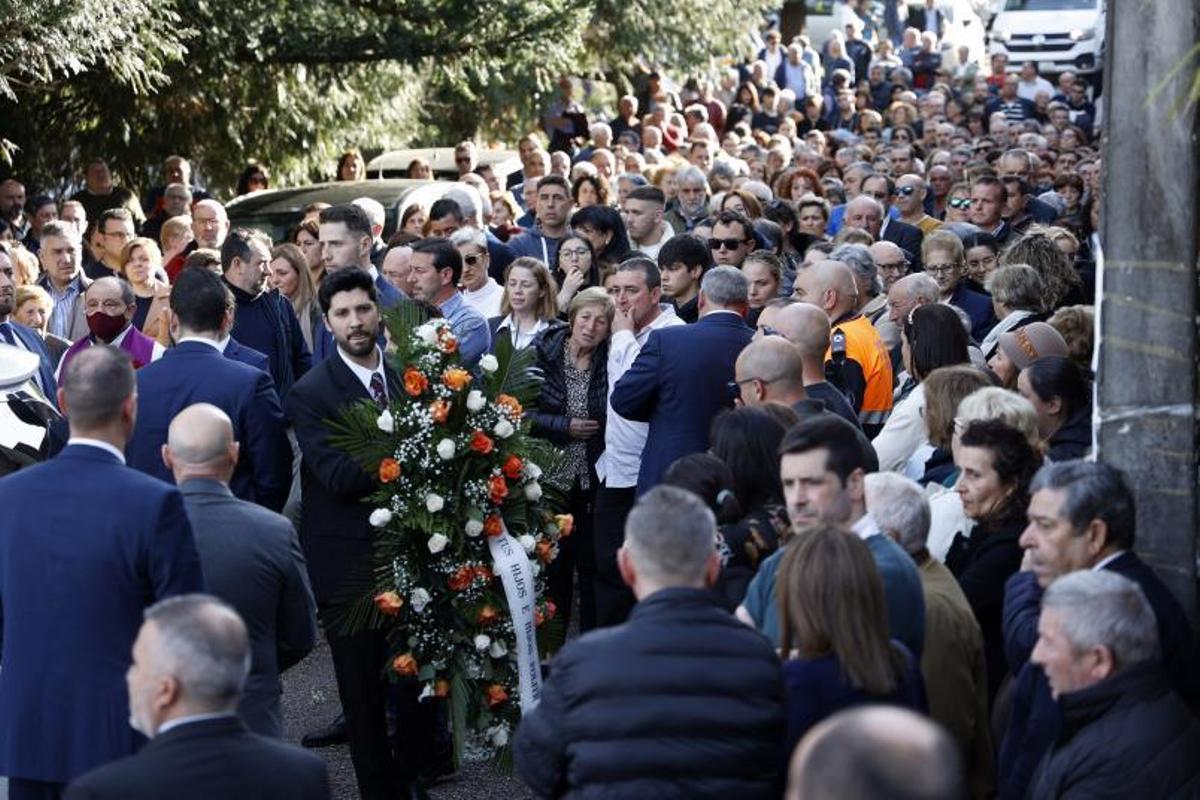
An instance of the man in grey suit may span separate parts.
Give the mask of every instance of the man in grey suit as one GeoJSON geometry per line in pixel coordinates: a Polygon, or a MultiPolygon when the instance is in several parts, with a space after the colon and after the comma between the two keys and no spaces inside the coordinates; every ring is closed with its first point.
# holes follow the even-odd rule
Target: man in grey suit
{"type": "Polygon", "coordinates": [[[230,604],[247,623],[252,647],[251,669],[238,713],[252,732],[275,737],[281,737],[280,673],[301,660],[313,648],[316,638],[315,604],[302,551],[293,525],[281,515],[235,497],[228,486],[239,456],[230,418],[214,405],[199,403],[183,409],[171,422],[162,457],[183,495],[210,592],[230,604]]]}

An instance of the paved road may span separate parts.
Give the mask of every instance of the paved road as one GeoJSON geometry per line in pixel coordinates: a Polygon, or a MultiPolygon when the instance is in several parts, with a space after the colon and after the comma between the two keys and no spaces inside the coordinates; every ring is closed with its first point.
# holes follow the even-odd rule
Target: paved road
{"type": "MultiPolygon", "coordinates": [[[[338,712],[338,696],[328,648],[322,641],[310,656],[283,675],[283,703],[285,738],[291,742],[298,742],[304,732],[327,724],[338,712]]],[[[501,774],[485,762],[467,762],[454,780],[441,783],[430,790],[433,800],[532,800],[533,796],[519,779],[501,774]]],[[[355,800],[359,798],[347,747],[343,746],[314,750],[328,762],[334,800],[355,800]]]]}

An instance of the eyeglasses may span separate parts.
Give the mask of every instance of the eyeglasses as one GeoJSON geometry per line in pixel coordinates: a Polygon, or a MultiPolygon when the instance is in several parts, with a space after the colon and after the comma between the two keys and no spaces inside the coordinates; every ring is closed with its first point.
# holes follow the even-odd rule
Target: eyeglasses
{"type": "Polygon", "coordinates": [[[968,198],[953,198],[948,201],[948,207],[959,209],[965,209],[970,207],[972,201],[968,198]]]}
{"type": "Polygon", "coordinates": [[[582,258],[585,256],[589,255],[589,251],[584,248],[563,248],[560,252],[561,258],[572,259],[582,258]]]}
{"type": "Polygon", "coordinates": [[[898,196],[909,196],[915,193],[916,187],[912,186],[897,187],[894,193],[898,196]]]}
{"type": "Polygon", "coordinates": [[[773,379],[749,378],[739,380],[731,380],[726,385],[726,389],[729,399],[735,402],[743,399],[741,395],[741,385],[745,383],[749,383],[757,381],[765,385],[775,382],[778,378],[773,379]]]}
{"type": "Polygon", "coordinates": [[[927,264],[925,270],[929,273],[936,275],[943,275],[950,274],[958,269],[958,264],[938,264],[940,265],[927,264]]]}
{"type": "Polygon", "coordinates": [[[768,325],[760,325],[758,329],[762,332],[764,336],[784,336],[778,329],[768,325]]]}
{"type": "Polygon", "coordinates": [[[125,230],[117,230],[113,231],[106,231],[102,232],[103,235],[117,237],[124,239],[128,239],[133,238],[133,234],[125,230]]]}
{"type": "Polygon", "coordinates": [[[723,249],[732,251],[736,250],[745,243],[741,240],[730,238],[710,238],[708,241],[709,248],[714,251],[723,249]]]}
{"type": "Polygon", "coordinates": [[[900,262],[888,263],[875,262],[879,272],[904,272],[907,266],[907,262],[903,261],[898,261],[900,262]]]}
{"type": "Polygon", "coordinates": [[[463,256],[463,260],[467,265],[474,266],[480,262],[484,257],[482,254],[475,254],[471,255],[463,256]]]}

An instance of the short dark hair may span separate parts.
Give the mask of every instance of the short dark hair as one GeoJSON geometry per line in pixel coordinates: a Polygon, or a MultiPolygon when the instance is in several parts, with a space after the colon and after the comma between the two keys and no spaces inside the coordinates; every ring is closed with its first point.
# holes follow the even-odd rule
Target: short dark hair
{"type": "Polygon", "coordinates": [[[450,216],[454,218],[461,223],[466,219],[461,206],[458,202],[450,198],[441,198],[433,203],[430,209],[428,216],[428,220],[439,220],[445,217],[450,216]]]}
{"type": "Polygon", "coordinates": [[[688,233],[682,233],[674,236],[664,243],[660,249],[657,258],[659,269],[665,269],[677,263],[683,263],[689,271],[698,267],[703,271],[708,269],[712,263],[710,250],[706,243],[698,236],[688,233]]]}
{"type": "Polygon", "coordinates": [[[1024,519],[1028,501],[1030,484],[1042,461],[1040,454],[1035,451],[1024,433],[999,420],[989,419],[969,422],[960,439],[961,446],[985,449],[992,453],[993,466],[1002,484],[1012,489],[1000,506],[991,513],[990,519],[1000,522],[1024,519]]]}
{"type": "Polygon", "coordinates": [[[451,244],[448,239],[437,237],[429,237],[415,242],[411,245],[415,253],[428,253],[433,255],[435,268],[439,270],[448,269],[452,270],[452,283],[456,286],[461,277],[463,262],[459,250],[451,244]]]}
{"type": "Polygon", "coordinates": [[[648,257],[638,255],[628,258],[617,265],[616,272],[639,272],[643,274],[648,289],[660,288],[661,284],[661,276],[660,271],[656,263],[648,257]]]}
{"type": "Polygon", "coordinates": [[[1025,368],[1030,387],[1043,402],[1058,396],[1062,401],[1064,408],[1064,414],[1068,417],[1089,405],[1090,397],[1089,384],[1084,374],[1074,360],[1063,356],[1047,356],[1038,359],[1025,368]]]}
{"type": "Polygon", "coordinates": [[[735,523],[745,515],[736,493],[735,478],[729,466],[721,459],[709,453],[694,453],[682,457],[673,462],[664,475],[662,484],[688,490],[702,499],[714,514],[719,525],[735,523]]]}
{"type": "Polygon", "coordinates": [[[1009,194],[1008,190],[1003,181],[993,175],[981,175],[975,179],[971,186],[972,190],[976,186],[984,186],[999,187],[1001,194],[1001,201],[1007,201],[1009,194]]]}
{"type": "Polygon", "coordinates": [[[999,254],[1000,250],[1000,246],[997,240],[991,233],[979,230],[975,230],[967,233],[962,236],[962,240],[964,251],[979,247],[987,247],[995,254],[999,254]]]}
{"type": "Polygon", "coordinates": [[[786,427],[763,407],[741,407],[723,412],[714,419],[709,435],[710,451],[730,467],[734,476],[734,490],[746,513],[754,512],[770,503],[782,503],[782,489],[780,481],[780,460],[777,453],[786,433],[786,427]]]}
{"type": "Polygon", "coordinates": [[[52,196],[45,194],[40,194],[32,197],[27,204],[27,208],[33,213],[44,207],[49,205],[53,205],[57,208],[57,203],[52,196]]]}
{"type": "Polygon", "coordinates": [[[566,179],[558,175],[551,174],[540,178],[537,187],[539,192],[544,188],[548,186],[560,186],[568,196],[571,196],[571,188],[566,179]]]}
{"type": "Polygon", "coordinates": [[[113,421],[120,415],[121,405],[135,392],[136,380],[131,359],[125,351],[106,345],[96,345],[83,350],[67,363],[62,375],[61,387],[64,392],[70,423],[83,429],[93,429],[113,421]]]}
{"type": "Polygon", "coordinates": [[[126,208],[115,208],[107,209],[100,213],[97,219],[98,230],[104,233],[106,223],[110,220],[116,219],[123,222],[127,221],[133,223],[133,218],[131,212],[126,208]]]}
{"type": "Polygon", "coordinates": [[[223,271],[227,271],[235,257],[247,262],[250,257],[250,243],[256,241],[269,245],[265,239],[264,235],[254,230],[246,228],[237,228],[229,233],[222,245],[220,258],[223,271]]]}
{"type": "Polygon", "coordinates": [[[1080,531],[1093,520],[1103,521],[1107,528],[1107,545],[1122,550],[1132,550],[1135,542],[1136,520],[1136,502],[1125,475],[1118,469],[1108,464],[1078,460],[1046,464],[1038,471],[1030,487],[1031,494],[1044,489],[1066,490],[1062,512],[1076,531],[1080,531]]]}
{"type": "Polygon", "coordinates": [[[222,279],[211,271],[201,268],[189,268],[181,271],[170,291],[170,308],[179,319],[181,325],[191,331],[200,332],[215,332],[220,329],[226,312],[226,290],[222,279]]]}
{"type": "Polygon", "coordinates": [[[333,223],[343,223],[350,232],[369,238],[373,238],[372,225],[370,219],[364,210],[355,204],[339,204],[323,209],[318,216],[320,224],[333,223]]]}
{"type": "Polygon", "coordinates": [[[347,267],[327,273],[318,290],[318,303],[322,314],[327,314],[331,305],[332,298],[337,294],[361,289],[366,292],[372,302],[378,304],[378,293],[375,283],[370,274],[361,269],[354,267],[347,267]]]}
{"type": "Polygon", "coordinates": [[[825,449],[828,454],[826,468],[836,474],[843,485],[856,469],[861,469],[865,472],[874,472],[878,464],[872,467],[860,440],[859,433],[849,422],[834,414],[818,414],[802,420],[787,432],[779,447],[779,456],[807,453],[814,450],[825,449]]]}
{"type": "Polygon", "coordinates": [[[962,321],[957,312],[949,306],[938,303],[915,306],[903,323],[903,332],[908,341],[914,377],[920,380],[937,368],[970,363],[969,339],[962,321]]]}
{"type": "Polygon", "coordinates": [[[743,234],[742,241],[751,241],[755,240],[754,231],[754,227],[748,218],[739,212],[728,210],[723,210],[711,217],[710,222],[713,228],[719,224],[729,225],[732,224],[738,224],[742,226],[743,234]]]}
{"type": "Polygon", "coordinates": [[[627,194],[626,199],[650,202],[657,204],[661,206],[665,205],[665,195],[661,189],[652,185],[640,186],[633,189],[627,194]]]}

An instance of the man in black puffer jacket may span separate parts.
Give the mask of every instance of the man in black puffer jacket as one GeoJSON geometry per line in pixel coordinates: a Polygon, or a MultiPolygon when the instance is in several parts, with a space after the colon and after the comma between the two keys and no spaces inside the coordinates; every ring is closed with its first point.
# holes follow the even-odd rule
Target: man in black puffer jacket
{"type": "Polygon", "coordinates": [[[1200,723],[1171,687],[1158,660],[1158,633],[1154,613],[1141,588],[1127,578],[1104,570],[1074,572],[1056,580],[1045,592],[1032,661],[1042,667],[1063,717],[1058,737],[1034,775],[1028,797],[1034,800],[1067,799],[1194,798],[1200,795],[1200,723]]]}
{"type": "Polygon", "coordinates": [[[524,717],[515,737],[514,756],[519,774],[539,796],[593,800],[645,798],[672,800],[779,798],[782,787],[778,771],[784,734],[783,687],[779,662],[766,638],[722,610],[707,590],[719,573],[714,516],[693,493],[662,485],[644,495],[628,516],[625,542],[617,557],[621,574],[639,600],[627,623],[584,635],[566,646],[556,657],[539,706],[524,717]]]}

